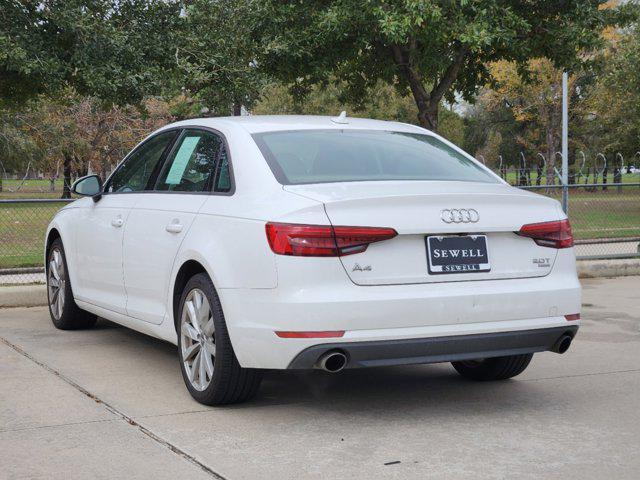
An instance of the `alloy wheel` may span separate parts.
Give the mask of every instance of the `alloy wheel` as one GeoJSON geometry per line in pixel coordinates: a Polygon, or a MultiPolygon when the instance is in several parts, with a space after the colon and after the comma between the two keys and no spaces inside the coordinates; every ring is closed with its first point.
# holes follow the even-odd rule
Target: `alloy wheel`
{"type": "Polygon", "coordinates": [[[186,374],[192,387],[199,391],[205,390],[209,385],[213,377],[216,350],[215,339],[215,326],[210,304],[204,292],[198,288],[194,288],[187,294],[182,308],[180,329],[181,341],[181,357],[186,374]]]}
{"type": "Polygon", "coordinates": [[[49,257],[49,265],[47,275],[47,283],[50,307],[52,314],[57,321],[62,317],[64,309],[66,284],[64,263],[61,250],[58,248],[53,248],[49,257]]]}

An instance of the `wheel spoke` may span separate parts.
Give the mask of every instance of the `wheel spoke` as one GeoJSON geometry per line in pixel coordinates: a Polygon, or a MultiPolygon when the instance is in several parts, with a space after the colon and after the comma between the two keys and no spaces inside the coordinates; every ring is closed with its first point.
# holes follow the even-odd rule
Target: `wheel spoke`
{"type": "Polygon", "coordinates": [[[58,317],[59,319],[62,315],[63,311],[63,306],[64,300],[63,302],[63,297],[60,292],[59,290],[58,293],[56,302],[58,313],[58,317]]]}
{"type": "Polygon", "coordinates": [[[213,370],[214,368],[213,364],[212,355],[210,351],[209,350],[209,344],[207,343],[203,353],[205,361],[204,363],[206,368],[206,370],[210,379],[213,377],[213,370]]]}
{"type": "Polygon", "coordinates": [[[184,361],[184,367],[188,378],[191,383],[193,383],[193,364],[189,365],[190,364],[186,361],[184,361]]]}
{"type": "Polygon", "coordinates": [[[198,318],[201,325],[205,325],[208,321],[210,317],[210,310],[208,302],[205,299],[200,305],[199,309],[198,310],[198,318]]]}
{"type": "Polygon", "coordinates": [[[216,353],[216,347],[214,341],[209,338],[208,337],[205,341],[206,350],[211,356],[215,357],[216,353]]]}
{"type": "Polygon", "coordinates": [[[197,341],[198,339],[198,333],[194,327],[193,327],[189,324],[185,322],[185,323],[182,324],[182,334],[188,337],[192,340],[197,341]]]}
{"type": "Polygon", "coordinates": [[[202,305],[203,299],[203,298],[199,290],[194,290],[193,295],[193,300],[194,306],[196,311],[199,311],[202,305]]]}
{"type": "Polygon", "coordinates": [[[63,268],[63,264],[60,251],[58,250],[54,250],[54,261],[56,266],[56,270],[58,274],[58,277],[61,278],[62,276],[63,268]]]}
{"type": "Polygon", "coordinates": [[[187,361],[191,359],[191,358],[195,353],[199,352],[201,346],[200,343],[195,343],[185,349],[183,356],[183,361],[187,361]]]}
{"type": "Polygon", "coordinates": [[[206,323],[203,328],[203,333],[208,336],[212,336],[215,330],[215,327],[213,317],[210,317],[206,323]]]}
{"type": "Polygon", "coordinates": [[[201,348],[200,352],[199,371],[199,379],[200,387],[203,388],[205,387],[207,383],[206,376],[206,361],[205,357],[209,356],[204,352],[201,348]]]}
{"type": "Polygon", "coordinates": [[[53,276],[56,280],[60,280],[59,271],[58,273],[58,268],[54,260],[51,260],[49,267],[51,272],[53,276]]]}
{"type": "Polygon", "coordinates": [[[49,285],[52,287],[58,288],[60,284],[60,281],[54,277],[50,276],[49,281],[49,285]]]}
{"type": "Polygon", "coordinates": [[[202,354],[202,349],[199,349],[191,365],[192,371],[193,376],[192,381],[195,386],[199,386],[199,371],[202,354]]]}
{"type": "Polygon", "coordinates": [[[189,301],[185,303],[185,306],[189,320],[194,329],[198,332],[200,331],[200,325],[199,325],[195,306],[194,305],[193,301],[189,301]]]}

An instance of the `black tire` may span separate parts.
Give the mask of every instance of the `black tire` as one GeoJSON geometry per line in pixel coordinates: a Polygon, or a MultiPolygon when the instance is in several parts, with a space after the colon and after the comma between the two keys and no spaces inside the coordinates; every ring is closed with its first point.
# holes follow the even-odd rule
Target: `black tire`
{"type": "MultiPolygon", "coordinates": [[[[182,374],[186,387],[194,399],[200,403],[211,406],[245,402],[256,395],[261,382],[262,376],[261,370],[242,368],[236,358],[228,332],[221,304],[213,284],[207,274],[201,273],[193,276],[184,287],[179,304],[178,314],[175,320],[178,337],[178,354],[182,374]],[[187,349],[199,341],[192,341],[189,336],[182,335],[183,315],[189,315],[185,311],[185,302],[195,292],[202,292],[207,299],[215,330],[210,336],[215,349],[215,354],[211,354],[213,369],[213,375],[205,374],[204,384],[209,382],[207,386],[200,385],[201,389],[194,387],[187,371],[188,367],[192,373],[196,369],[194,360],[193,370],[185,364],[183,344],[188,343],[185,347],[187,349]]],[[[204,335],[206,329],[202,327],[200,335],[204,335]]],[[[206,349],[202,353],[207,354],[206,349]]],[[[203,345],[207,342],[201,341],[203,345]]]]}
{"type": "Polygon", "coordinates": [[[452,362],[453,366],[460,375],[467,378],[480,381],[505,380],[517,376],[525,370],[531,361],[533,354],[525,354],[468,361],[452,362]]]}
{"type": "Polygon", "coordinates": [[[63,244],[60,238],[56,238],[52,243],[47,253],[46,275],[47,283],[47,291],[49,311],[54,326],[59,329],[66,330],[84,329],[93,327],[97,320],[97,316],[81,309],[77,305],[74,300],[71,282],[69,276],[64,248],[63,244]],[[58,309],[59,303],[54,303],[58,295],[62,297],[62,305],[58,309]],[[59,267],[62,266],[62,271],[52,269],[52,262],[59,267]],[[61,277],[58,279],[53,275],[54,271],[61,277]],[[57,281],[58,287],[53,285],[57,281]],[[59,284],[63,286],[61,292],[59,284]]]}

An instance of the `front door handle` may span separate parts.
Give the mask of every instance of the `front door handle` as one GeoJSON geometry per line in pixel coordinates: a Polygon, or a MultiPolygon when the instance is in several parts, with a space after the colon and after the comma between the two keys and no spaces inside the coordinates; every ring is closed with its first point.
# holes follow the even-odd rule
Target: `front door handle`
{"type": "Polygon", "coordinates": [[[181,232],[183,228],[183,225],[179,223],[179,220],[175,219],[172,222],[165,227],[166,231],[170,233],[174,233],[176,234],[181,232]]]}
{"type": "Polygon", "coordinates": [[[121,216],[119,216],[111,220],[111,225],[116,228],[119,228],[123,226],[124,222],[124,221],[121,216]]]}

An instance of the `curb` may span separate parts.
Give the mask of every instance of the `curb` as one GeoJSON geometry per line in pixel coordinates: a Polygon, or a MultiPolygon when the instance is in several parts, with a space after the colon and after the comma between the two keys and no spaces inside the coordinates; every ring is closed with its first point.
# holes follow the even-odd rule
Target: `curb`
{"type": "Polygon", "coordinates": [[[5,286],[0,286],[0,308],[17,307],[26,307],[43,306],[47,305],[47,294],[45,285],[39,284],[33,284],[31,285],[5,286]]]}
{"type": "Polygon", "coordinates": [[[636,258],[634,259],[622,259],[600,260],[587,260],[577,261],[577,267],[579,278],[591,278],[608,277],[629,276],[640,275],[640,259],[636,258]]]}
{"type": "MultiPolygon", "coordinates": [[[[579,278],[593,278],[627,276],[640,275],[640,259],[615,259],[613,260],[587,260],[577,261],[577,270],[579,278]]],[[[45,285],[39,284],[33,284],[31,285],[7,286],[0,286],[0,308],[47,306],[47,295],[45,285]]]]}

